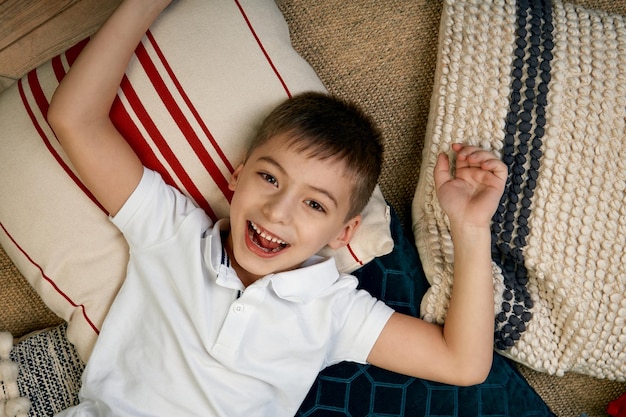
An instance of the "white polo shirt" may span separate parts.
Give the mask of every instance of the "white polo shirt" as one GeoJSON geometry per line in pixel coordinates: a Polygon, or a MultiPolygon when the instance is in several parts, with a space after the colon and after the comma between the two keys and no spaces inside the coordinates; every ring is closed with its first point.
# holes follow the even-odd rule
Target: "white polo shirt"
{"type": "Polygon", "coordinates": [[[294,415],[320,370],[332,364],[345,360],[363,363],[393,310],[364,291],[358,291],[356,277],[338,273],[333,259],[311,258],[301,269],[269,275],[245,288],[231,267],[222,245],[221,233],[228,230],[228,220],[221,220],[213,227],[206,214],[178,191],[166,185],[158,174],[146,169],[140,184],[113,220],[129,241],[130,257],[127,277],[109,312],[84,373],[79,405],[63,412],[58,416],[245,416],[290,417],[294,415]]]}

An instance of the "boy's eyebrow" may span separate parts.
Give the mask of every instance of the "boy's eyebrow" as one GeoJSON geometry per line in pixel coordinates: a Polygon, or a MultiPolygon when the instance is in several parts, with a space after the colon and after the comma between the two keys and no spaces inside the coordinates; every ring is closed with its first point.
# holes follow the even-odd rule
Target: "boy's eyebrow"
{"type": "MultiPolygon", "coordinates": [[[[266,162],[276,167],[282,174],[288,175],[287,171],[275,160],[269,156],[260,156],[257,160],[266,162]]],[[[338,208],[338,202],[336,198],[328,190],[310,185],[307,186],[317,192],[321,193],[327,196],[333,203],[338,208]]]]}

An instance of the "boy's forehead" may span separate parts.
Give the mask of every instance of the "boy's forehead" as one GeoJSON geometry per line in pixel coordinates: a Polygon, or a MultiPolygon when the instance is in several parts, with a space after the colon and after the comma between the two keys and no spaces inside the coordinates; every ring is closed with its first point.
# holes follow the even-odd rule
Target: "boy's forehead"
{"type": "Polygon", "coordinates": [[[342,171],[341,179],[347,181],[354,180],[352,173],[351,173],[345,160],[339,154],[333,154],[321,144],[307,139],[303,136],[288,132],[272,136],[264,144],[271,148],[273,153],[284,153],[297,155],[326,168],[332,168],[342,171]]]}

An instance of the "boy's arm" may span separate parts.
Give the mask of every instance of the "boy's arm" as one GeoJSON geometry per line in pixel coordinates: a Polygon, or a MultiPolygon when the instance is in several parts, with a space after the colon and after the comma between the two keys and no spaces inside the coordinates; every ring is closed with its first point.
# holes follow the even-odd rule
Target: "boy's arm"
{"type": "Polygon", "coordinates": [[[507,167],[491,153],[472,147],[456,144],[452,147],[457,153],[457,163],[455,177],[450,176],[448,158],[440,154],[435,170],[435,184],[439,200],[449,218],[454,250],[454,284],[444,328],[410,316],[394,313],[381,333],[368,358],[368,362],[385,369],[426,379],[457,385],[471,385],[482,382],[488,374],[492,362],[494,322],[490,221],[502,194],[507,174],[507,167]]]}
{"type": "Polygon", "coordinates": [[[116,129],[109,118],[109,113],[124,73],[134,50],[151,24],[171,0],[125,0],[104,24],[81,53],[55,92],[48,113],[48,121],[82,180],[88,188],[111,215],[116,214],[140,181],[143,170],[141,162],[132,149],[116,129]]]}

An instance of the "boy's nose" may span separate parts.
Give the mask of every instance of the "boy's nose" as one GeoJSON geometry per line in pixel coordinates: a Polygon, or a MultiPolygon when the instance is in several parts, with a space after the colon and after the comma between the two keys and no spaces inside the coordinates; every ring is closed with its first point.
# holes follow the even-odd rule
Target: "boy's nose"
{"type": "Polygon", "coordinates": [[[291,197],[284,195],[276,195],[265,203],[263,210],[264,213],[271,222],[278,223],[287,223],[291,220],[294,213],[295,206],[291,197]]]}

